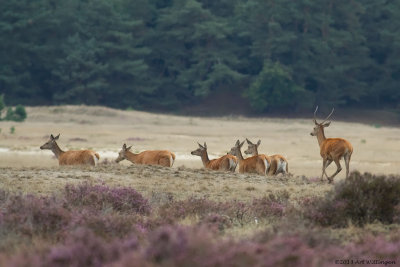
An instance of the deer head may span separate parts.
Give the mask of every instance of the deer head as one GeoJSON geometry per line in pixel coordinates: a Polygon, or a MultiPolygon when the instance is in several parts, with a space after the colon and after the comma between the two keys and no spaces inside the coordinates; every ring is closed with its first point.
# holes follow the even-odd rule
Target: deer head
{"type": "Polygon", "coordinates": [[[244,151],[245,154],[252,155],[257,155],[258,153],[258,147],[261,143],[261,140],[258,140],[257,144],[252,143],[251,141],[246,138],[246,140],[248,144],[248,149],[244,151]]]}
{"type": "Polygon", "coordinates": [[[198,143],[199,147],[199,148],[191,152],[192,155],[202,156],[203,154],[207,152],[207,146],[205,142],[203,147],[202,145],[198,143]]]}
{"type": "Polygon", "coordinates": [[[318,123],[316,119],[316,115],[318,108],[318,106],[317,106],[314,113],[314,118],[313,120],[315,124],[315,126],[313,130],[314,131],[309,134],[316,137],[322,130],[322,133],[324,128],[329,126],[331,122],[330,121],[326,122],[330,117],[333,113],[334,111],[334,107],[332,110],[330,114],[320,123],[318,123]]]}
{"type": "Polygon", "coordinates": [[[128,147],[127,148],[126,144],[123,144],[121,151],[119,151],[119,153],[118,157],[115,161],[117,162],[115,163],[118,163],[123,160],[126,159],[126,152],[130,150],[132,146],[128,147]]]}
{"type": "Polygon", "coordinates": [[[40,149],[47,149],[52,150],[57,144],[56,145],[56,140],[58,140],[60,135],[59,133],[55,138],[51,133],[50,138],[46,143],[41,146],[40,145],[40,149]]]}
{"type": "Polygon", "coordinates": [[[234,147],[231,148],[230,152],[227,153],[233,155],[235,155],[233,156],[240,157],[241,155],[241,147],[243,146],[244,142],[244,140],[241,144],[239,140],[236,141],[238,142],[236,142],[234,147]]]}

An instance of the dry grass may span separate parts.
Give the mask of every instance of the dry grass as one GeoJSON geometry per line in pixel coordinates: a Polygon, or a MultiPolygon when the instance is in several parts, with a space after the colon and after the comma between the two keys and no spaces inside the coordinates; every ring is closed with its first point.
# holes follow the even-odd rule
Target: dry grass
{"type": "Polygon", "coordinates": [[[91,167],[59,167],[43,168],[33,167],[21,169],[13,168],[0,168],[0,187],[14,192],[31,193],[48,195],[63,189],[66,184],[86,182],[95,183],[103,183],[113,186],[126,186],[133,187],[148,198],[153,198],[160,194],[171,194],[176,199],[185,199],[192,196],[197,197],[207,196],[211,199],[222,201],[230,199],[249,200],[258,197],[262,197],[272,193],[287,191],[294,200],[309,195],[321,195],[332,187],[326,183],[310,182],[304,177],[265,177],[257,175],[209,171],[204,169],[193,169],[184,167],[176,168],[169,168],[154,166],[139,165],[123,166],[114,164],[91,167]]]}
{"type": "MultiPolygon", "coordinates": [[[[102,158],[115,159],[123,143],[133,146],[133,150],[140,151],[150,149],[168,149],[176,153],[177,157],[175,167],[184,166],[194,168],[202,168],[200,158],[189,154],[197,146],[196,142],[207,142],[211,158],[225,154],[233,145],[237,139],[242,140],[246,137],[252,140],[262,139],[260,152],[268,154],[280,153],[288,158],[291,174],[312,177],[320,176],[322,163],[316,138],[309,135],[313,126],[311,119],[270,119],[266,118],[252,119],[242,117],[206,118],[172,116],[133,111],[123,111],[100,107],[72,106],[62,106],[58,107],[43,107],[27,108],[28,118],[24,123],[0,122],[1,133],[0,138],[0,151],[5,148],[13,151],[0,153],[0,167],[45,167],[58,166],[49,151],[40,151],[38,147],[44,143],[50,133],[56,134],[61,133],[59,144],[64,149],[73,149],[90,148],[99,151],[102,158]],[[8,133],[12,125],[16,128],[15,134],[8,133]]],[[[334,121],[326,131],[327,137],[342,137],[347,139],[353,144],[354,150],[351,165],[353,170],[387,174],[400,172],[400,129],[385,127],[378,128],[368,125],[334,121]]],[[[332,163],[327,172],[333,173],[335,168],[332,163]]],[[[342,179],[345,172],[338,174],[337,179],[342,179]]]]}
{"type": "MultiPolygon", "coordinates": [[[[171,192],[178,198],[195,195],[207,195],[216,199],[227,199],[232,198],[247,199],[282,190],[288,191],[292,197],[321,194],[330,188],[327,184],[318,182],[308,183],[302,176],[318,178],[321,170],[321,162],[317,140],[309,135],[313,127],[312,120],[290,119],[253,119],[241,117],[206,118],[173,116],[134,111],[123,111],[102,107],[71,106],[27,108],[28,118],[24,123],[0,122],[1,133],[0,138],[0,183],[3,188],[27,193],[31,192],[45,194],[56,191],[65,184],[86,181],[103,181],[108,184],[133,186],[149,197],[154,192],[171,192]],[[197,146],[196,141],[208,143],[210,158],[225,154],[238,138],[242,140],[246,137],[255,141],[261,139],[261,152],[268,154],[280,153],[287,157],[292,177],[266,177],[212,172],[203,170],[200,158],[189,154],[197,146]],[[123,143],[131,144],[136,152],[148,149],[168,149],[176,153],[177,158],[173,169],[144,166],[133,166],[128,162],[123,162],[119,165],[112,164],[100,166],[96,168],[58,167],[57,161],[50,151],[40,151],[39,146],[46,142],[50,133],[56,134],[61,133],[59,144],[63,149],[94,149],[99,152],[102,161],[114,161],[123,143]],[[13,125],[17,131],[13,134],[8,131],[13,125]]],[[[340,136],[347,139],[355,146],[350,169],[388,174],[400,172],[400,129],[383,127],[379,128],[362,124],[334,121],[325,134],[334,137],[340,136]]],[[[343,170],[335,180],[343,179],[345,174],[343,170]]],[[[335,168],[332,163],[327,173],[333,172],[335,168]]]]}

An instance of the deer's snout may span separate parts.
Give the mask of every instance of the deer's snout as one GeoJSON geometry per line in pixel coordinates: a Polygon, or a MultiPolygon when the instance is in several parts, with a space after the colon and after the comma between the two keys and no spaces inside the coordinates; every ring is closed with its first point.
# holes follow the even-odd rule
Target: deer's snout
{"type": "Polygon", "coordinates": [[[310,133],[311,136],[315,136],[313,132],[310,133]]]}

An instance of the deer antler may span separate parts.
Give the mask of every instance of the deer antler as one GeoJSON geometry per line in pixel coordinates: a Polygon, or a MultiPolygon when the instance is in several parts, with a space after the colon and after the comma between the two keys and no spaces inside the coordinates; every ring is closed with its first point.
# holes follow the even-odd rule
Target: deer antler
{"type": "Polygon", "coordinates": [[[334,107],[331,112],[323,121],[324,122],[318,123],[316,119],[316,115],[318,108],[318,107],[317,105],[314,113],[314,118],[313,120],[316,125],[321,124],[322,124],[328,120],[333,113],[334,111],[334,107]]]}
{"type": "Polygon", "coordinates": [[[313,120],[316,125],[318,124],[317,120],[316,119],[316,115],[318,108],[318,107],[317,105],[314,113],[314,119],[313,120]]]}
{"type": "Polygon", "coordinates": [[[321,124],[325,123],[324,122],[328,120],[333,113],[334,112],[334,108],[333,107],[331,112],[321,124]]]}

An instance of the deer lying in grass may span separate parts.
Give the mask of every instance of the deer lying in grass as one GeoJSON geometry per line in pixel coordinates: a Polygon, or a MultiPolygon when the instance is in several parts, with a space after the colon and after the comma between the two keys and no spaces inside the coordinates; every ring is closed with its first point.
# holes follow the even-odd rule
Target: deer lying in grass
{"type": "Polygon", "coordinates": [[[121,151],[120,150],[119,155],[116,161],[117,163],[125,159],[126,159],[133,163],[137,164],[154,165],[158,165],[168,167],[172,167],[175,160],[175,154],[169,151],[165,150],[150,150],[141,152],[137,154],[130,152],[132,146],[128,147],[124,144],[121,151]]]}
{"type": "MultiPolygon", "coordinates": [[[[268,171],[268,175],[276,175],[280,173],[284,175],[288,174],[288,163],[286,159],[286,158],[281,155],[277,154],[270,156],[269,157],[263,154],[260,155],[265,157],[270,158],[270,167],[268,171]]],[[[246,138],[246,140],[248,144],[248,148],[244,153],[252,156],[259,155],[258,152],[258,148],[261,142],[261,140],[258,141],[257,144],[254,144],[246,138]]]]}
{"type": "Polygon", "coordinates": [[[235,146],[231,148],[229,154],[236,156],[238,160],[239,166],[239,173],[257,173],[261,175],[266,175],[267,171],[269,168],[269,163],[266,158],[258,155],[254,156],[244,159],[241,152],[241,147],[243,146],[244,142],[244,140],[241,144],[239,140],[238,139],[235,145],[235,146]]]}
{"type": "Polygon", "coordinates": [[[348,178],[349,172],[349,166],[351,157],[353,150],[351,143],[344,139],[340,138],[326,138],[324,132],[324,128],[329,126],[331,122],[330,121],[326,122],[334,112],[334,108],[322,123],[318,123],[316,119],[316,114],[319,106],[317,106],[314,113],[314,120],[315,126],[313,130],[310,134],[317,137],[320,148],[320,154],[323,159],[323,162],[321,180],[323,180],[324,173],[330,183],[333,182],[333,178],[342,170],[340,163],[340,159],[344,158],[345,163],[346,167],[346,178],[348,178]],[[326,168],[330,165],[333,160],[337,167],[336,171],[330,178],[326,173],[326,168]]]}
{"type": "Polygon", "coordinates": [[[236,168],[237,164],[237,159],[235,156],[231,155],[228,154],[216,159],[210,160],[208,156],[206,143],[204,143],[204,146],[198,143],[199,147],[198,149],[191,152],[192,155],[196,155],[201,157],[204,167],[208,169],[214,170],[229,171],[234,172],[236,168]]]}
{"type": "Polygon", "coordinates": [[[100,158],[99,154],[91,150],[64,151],[60,149],[60,148],[56,142],[59,138],[60,134],[55,137],[51,134],[50,136],[50,140],[40,147],[40,149],[48,149],[52,151],[55,155],[59,162],[59,165],[89,165],[96,166],[100,158]]]}

